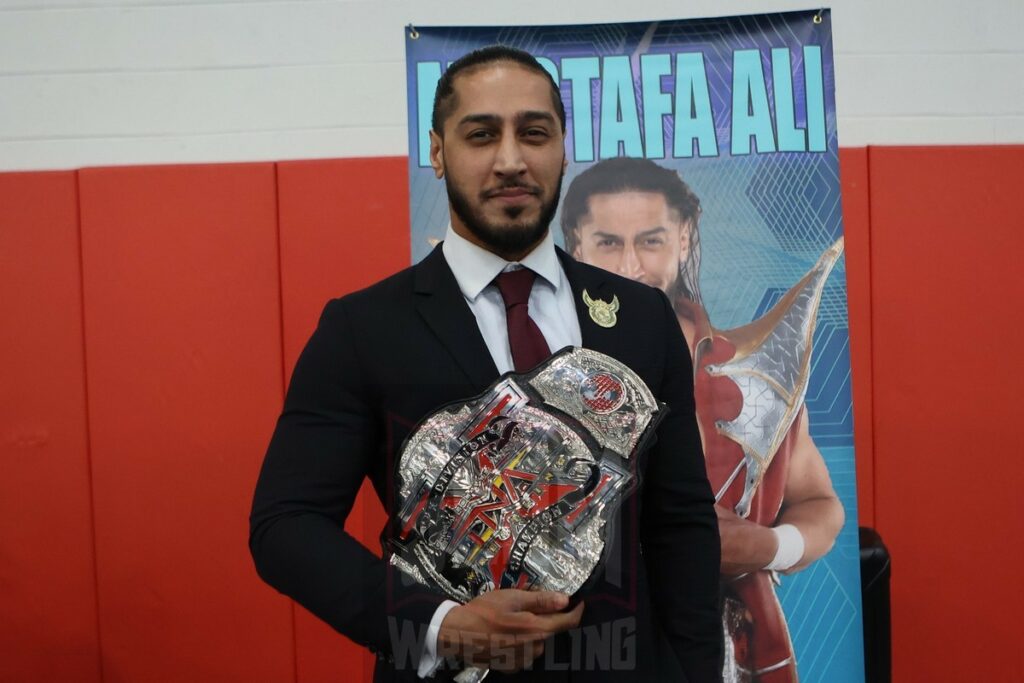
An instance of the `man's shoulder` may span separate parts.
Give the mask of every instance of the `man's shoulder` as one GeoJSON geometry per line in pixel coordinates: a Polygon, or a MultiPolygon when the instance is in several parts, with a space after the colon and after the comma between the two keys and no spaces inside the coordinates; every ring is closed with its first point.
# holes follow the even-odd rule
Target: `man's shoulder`
{"type": "Polygon", "coordinates": [[[327,302],[325,309],[325,314],[343,310],[349,311],[353,314],[363,314],[384,307],[392,310],[395,304],[404,301],[411,301],[414,285],[415,266],[410,266],[364,288],[338,296],[327,302]]]}

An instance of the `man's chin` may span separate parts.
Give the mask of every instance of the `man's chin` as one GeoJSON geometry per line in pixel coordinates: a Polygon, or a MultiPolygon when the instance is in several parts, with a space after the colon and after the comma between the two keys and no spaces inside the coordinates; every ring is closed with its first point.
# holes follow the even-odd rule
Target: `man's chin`
{"type": "Polygon", "coordinates": [[[485,230],[473,230],[477,237],[493,248],[505,252],[518,252],[533,246],[541,240],[546,233],[546,229],[541,229],[535,224],[529,224],[516,222],[498,224],[490,223],[485,230]]]}
{"type": "Polygon", "coordinates": [[[539,228],[538,220],[540,215],[535,211],[523,211],[513,215],[508,212],[502,212],[498,215],[487,217],[486,226],[486,231],[494,235],[522,236],[523,240],[527,238],[538,233],[542,235],[544,231],[539,228]]]}
{"type": "Polygon", "coordinates": [[[526,226],[535,224],[539,216],[539,210],[533,207],[521,205],[511,205],[505,206],[493,207],[496,209],[489,218],[489,222],[493,225],[502,225],[503,227],[526,226]]]}

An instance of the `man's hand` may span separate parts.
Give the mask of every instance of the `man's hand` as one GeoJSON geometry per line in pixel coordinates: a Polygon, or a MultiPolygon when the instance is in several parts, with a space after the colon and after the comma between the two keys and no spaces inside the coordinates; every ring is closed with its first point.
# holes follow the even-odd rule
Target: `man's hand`
{"type": "Polygon", "coordinates": [[[726,507],[716,504],[715,509],[718,516],[722,552],[721,557],[721,570],[723,575],[734,576],[761,569],[772,561],[778,546],[777,539],[771,529],[742,518],[726,507]]]}
{"type": "Polygon", "coordinates": [[[515,589],[501,589],[488,592],[463,605],[453,608],[442,621],[438,637],[438,654],[443,657],[454,656],[468,665],[504,672],[518,671],[527,667],[543,653],[544,641],[553,634],[578,626],[583,610],[583,602],[568,612],[563,612],[570,600],[565,594],[547,591],[527,591],[515,589]]]}

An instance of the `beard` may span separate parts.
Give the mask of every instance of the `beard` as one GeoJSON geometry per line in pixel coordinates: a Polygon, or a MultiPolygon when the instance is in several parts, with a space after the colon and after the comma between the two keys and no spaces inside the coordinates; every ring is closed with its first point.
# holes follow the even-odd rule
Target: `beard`
{"type": "MultiPolygon", "coordinates": [[[[451,179],[450,175],[445,174],[444,178],[448,196],[453,212],[473,235],[498,255],[509,254],[519,254],[539,242],[545,235],[557,209],[557,205],[561,192],[562,176],[558,176],[558,182],[552,195],[546,199],[538,193],[542,205],[535,221],[518,220],[527,207],[517,206],[504,207],[504,213],[507,220],[500,223],[488,220],[483,214],[479,204],[473,206],[466,195],[451,179]]],[[[521,183],[506,183],[501,189],[526,186],[521,183]]],[[[486,201],[486,197],[481,197],[481,202],[486,201]]]]}

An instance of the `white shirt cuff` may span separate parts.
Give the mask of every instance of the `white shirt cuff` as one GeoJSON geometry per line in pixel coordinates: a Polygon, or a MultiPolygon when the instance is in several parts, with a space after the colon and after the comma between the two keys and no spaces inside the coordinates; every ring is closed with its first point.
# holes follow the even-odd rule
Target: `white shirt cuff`
{"type": "Polygon", "coordinates": [[[417,673],[420,678],[432,677],[442,663],[442,658],[437,655],[437,641],[441,625],[450,610],[460,604],[451,600],[446,600],[436,609],[427,630],[423,655],[420,657],[417,673]]]}

